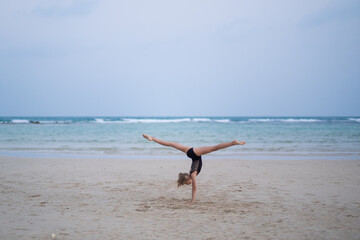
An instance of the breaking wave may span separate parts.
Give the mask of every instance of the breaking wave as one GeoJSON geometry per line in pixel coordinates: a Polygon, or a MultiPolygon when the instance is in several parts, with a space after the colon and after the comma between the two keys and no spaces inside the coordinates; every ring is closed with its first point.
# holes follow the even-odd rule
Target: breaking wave
{"type": "Polygon", "coordinates": [[[312,123],[313,122],[323,122],[323,120],[317,119],[299,119],[289,118],[285,119],[269,118],[266,118],[262,119],[250,119],[247,121],[252,122],[287,122],[291,123],[302,122],[312,123]]]}
{"type": "Polygon", "coordinates": [[[350,121],[360,122],[360,118],[348,118],[349,122],[350,121]]]}

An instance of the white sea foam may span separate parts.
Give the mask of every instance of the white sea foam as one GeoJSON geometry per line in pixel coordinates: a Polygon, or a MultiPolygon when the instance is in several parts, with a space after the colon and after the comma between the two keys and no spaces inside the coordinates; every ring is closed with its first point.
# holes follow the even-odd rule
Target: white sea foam
{"type": "Polygon", "coordinates": [[[21,124],[54,124],[68,124],[72,122],[71,120],[62,121],[48,120],[36,120],[18,119],[13,119],[9,121],[0,121],[0,123],[6,124],[4,123],[21,124]]]}
{"type": "Polygon", "coordinates": [[[218,119],[213,121],[221,123],[227,123],[232,122],[228,119],[218,119]]]}
{"type": "Polygon", "coordinates": [[[26,124],[30,123],[30,121],[25,119],[15,119],[11,120],[11,123],[18,124],[26,124]]]}
{"type": "Polygon", "coordinates": [[[100,118],[96,118],[95,121],[97,123],[105,123],[104,119],[100,118]]]}
{"type": "Polygon", "coordinates": [[[190,122],[191,120],[190,118],[172,119],[143,119],[127,118],[122,119],[126,122],[131,123],[173,123],[186,122],[190,122]]]}
{"type": "Polygon", "coordinates": [[[209,118],[187,118],[169,119],[150,119],[152,118],[147,119],[129,118],[123,118],[124,122],[133,123],[171,123],[190,122],[213,122],[211,121],[222,123],[227,123],[231,121],[228,119],[219,119],[213,120],[209,118]]]}
{"type": "Polygon", "coordinates": [[[283,122],[320,122],[323,120],[315,119],[290,119],[292,118],[288,119],[280,120],[283,122]]]}
{"type": "Polygon", "coordinates": [[[208,118],[193,118],[192,121],[197,122],[209,122],[212,120],[208,118]]]}
{"type": "Polygon", "coordinates": [[[247,121],[252,122],[269,122],[275,120],[273,119],[250,119],[247,121]]]}
{"type": "Polygon", "coordinates": [[[322,122],[322,120],[316,119],[293,119],[295,118],[282,119],[272,118],[274,119],[267,118],[265,119],[250,119],[247,121],[252,122],[287,122],[291,123],[300,122],[322,122]]]}
{"type": "Polygon", "coordinates": [[[54,124],[59,123],[61,122],[53,121],[39,121],[39,123],[44,124],[54,124]]]}
{"type": "Polygon", "coordinates": [[[358,122],[360,122],[360,118],[348,118],[348,120],[358,122]]]}
{"type": "Polygon", "coordinates": [[[72,122],[73,121],[55,121],[46,120],[42,121],[39,121],[39,123],[44,124],[68,124],[72,122]]]}
{"type": "Polygon", "coordinates": [[[95,121],[92,122],[104,124],[107,123],[124,123],[124,121],[117,121],[105,120],[101,118],[96,118],[95,121]]]}

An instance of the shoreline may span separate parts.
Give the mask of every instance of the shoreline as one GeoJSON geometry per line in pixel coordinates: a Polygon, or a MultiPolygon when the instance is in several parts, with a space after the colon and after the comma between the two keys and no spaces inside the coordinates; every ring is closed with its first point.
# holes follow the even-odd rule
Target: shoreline
{"type": "Polygon", "coordinates": [[[187,172],[190,167],[190,160],[173,161],[172,157],[150,161],[143,159],[107,159],[101,162],[97,159],[25,158],[0,156],[0,212],[4,215],[1,219],[0,239],[51,239],[51,234],[55,233],[58,239],[118,239],[122,238],[139,239],[187,239],[193,237],[203,239],[360,239],[360,162],[349,160],[294,161],[278,160],[203,159],[203,169],[197,178],[198,190],[194,205],[185,204],[191,196],[191,187],[185,186],[178,188],[176,182],[178,172],[187,172]]]}

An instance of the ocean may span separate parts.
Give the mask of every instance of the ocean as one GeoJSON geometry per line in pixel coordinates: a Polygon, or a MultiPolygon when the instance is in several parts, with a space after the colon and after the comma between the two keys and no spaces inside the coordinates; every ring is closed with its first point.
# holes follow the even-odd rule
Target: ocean
{"type": "Polygon", "coordinates": [[[235,146],[212,153],[206,156],[212,158],[263,159],[351,159],[360,160],[360,117],[185,117],[0,117],[0,155],[6,156],[84,158],[172,158],[177,159],[185,157],[182,152],[150,142],[141,137],[143,132],[155,137],[170,141],[175,141],[190,146],[207,146],[236,139],[248,143],[243,146],[235,146]]]}

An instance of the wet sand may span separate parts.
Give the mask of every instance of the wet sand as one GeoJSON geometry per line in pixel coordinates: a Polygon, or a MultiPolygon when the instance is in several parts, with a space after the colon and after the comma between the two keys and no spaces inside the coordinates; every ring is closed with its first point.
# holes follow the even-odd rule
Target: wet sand
{"type": "Polygon", "coordinates": [[[275,160],[204,159],[202,171],[197,178],[198,186],[197,198],[193,205],[185,204],[191,197],[191,186],[176,187],[176,179],[179,172],[187,172],[190,167],[190,159],[172,160],[170,155],[168,160],[124,159],[61,159],[0,157],[0,239],[51,239],[51,234],[55,233],[57,239],[230,239],[360,239],[360,161],[320,160],[301,160],[295,161],[275,160]]]}

